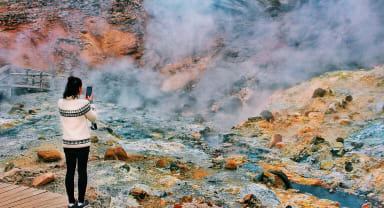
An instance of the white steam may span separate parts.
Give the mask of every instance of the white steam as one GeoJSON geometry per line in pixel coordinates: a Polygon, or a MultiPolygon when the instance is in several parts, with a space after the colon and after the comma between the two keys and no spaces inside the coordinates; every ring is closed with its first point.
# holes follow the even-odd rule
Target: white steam
{"type": "Polygon", "coordinates": [[[150,108],[166,114],[191,112],[195,115],[201,115],[208,120],[212,120],[225,127],[235,124],[249,116],[254,116],[259,110],[260,105],[274,90],[292,85],[325,72],[338,69],[354,69],[384,63],[384,24],[382,11],[384,4],[375,0],[315,0],[287,1],[290,3],[274,7],[272,1],[250,0],[163,0],[145,0],[145,8],[149,17],[145,39],[145,61],[147,65],[140,69],[126,62],[105,66],[106,70],[99,71],[93,77],[94,82],[103,82],[105,86],[98,94],[103,94],[105,99],[132,108],[150,108]],[[203,75],[186,89],[180,89],[165,93],[160,89],[165,77],[156,70],[160,67],[175,63],[184,58],[209,53],[213,54],[203,75]],[[213,53],[210,47],[217,40],[223,41],[223,47],[213,53]],[[220,108],[216,111],[211,110],[214,105],[220,108]]]}

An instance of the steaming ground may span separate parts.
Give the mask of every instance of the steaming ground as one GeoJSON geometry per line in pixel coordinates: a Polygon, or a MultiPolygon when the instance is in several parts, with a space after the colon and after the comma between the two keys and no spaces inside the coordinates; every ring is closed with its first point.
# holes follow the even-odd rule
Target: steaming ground
{"type": "Polygon", "coordinates": [[[369,67],[384,62],[384,24],[380,8],[384,8],[383,3],[375,0],[303,1],[291,1],[287,3],[275,4],[270,1],[244,1],[240,0],[208,1],[197,0],[187,1],[155,1],[147,0],[144,6],[150,17],[145,41],[144,66],[140,68],[124,61],[109,64],[93,74],[91,79],[98,87],[96,92],[105,100],[133,109],[148,108],[172,118],[179,115],[189,115],[215,123],[219,126],[227,128],[262,110],[264,101],[273,91],[290,86],[328,71],[339,69],[353,70],[362,67],[369,67]],[[162,68],[181,62],[187,57],[195,57],[197,62],[207,56],[208,62],[196,78],[193,71],[199,71],[195,67],[188,65],[170,75],[177,74],[173,82],[181,82],[181,87],[168,91],[161,90],[168,77],[162,72],[162,68]]]}

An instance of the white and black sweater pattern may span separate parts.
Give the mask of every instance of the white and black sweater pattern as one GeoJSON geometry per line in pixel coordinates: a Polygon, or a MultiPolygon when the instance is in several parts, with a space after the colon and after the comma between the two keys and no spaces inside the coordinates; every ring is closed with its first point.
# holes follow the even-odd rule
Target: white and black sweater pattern
{"type": "Polygon", "coordinates": [[[63,132],[63,148],[78,148],[90,146],[90,133],[88,127],[88,120],[92,122],[96,120],[97,115],[94,109],[94,105],[89,103],[89,101],[84,99],[76,99],[69,98],[65,99],[60,99],[58,103],[60,116],[63,132]]]}

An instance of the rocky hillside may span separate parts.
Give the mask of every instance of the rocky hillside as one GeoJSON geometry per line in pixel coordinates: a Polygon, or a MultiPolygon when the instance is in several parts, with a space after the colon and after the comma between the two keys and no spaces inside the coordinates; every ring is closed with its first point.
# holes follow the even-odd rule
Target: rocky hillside
{"type": "Polygon", "coordinates": [[[0,1],[0,44],[1,64],[12,64],[20,66],[46,70],[64,70],[84,66],[95,66],[107,62],[110,58],[131,57],[138,61],[142,55],[146,16],[141,0],[119,1],[76,1],[70,0],[64,1],[42,0],[40,1],[0,1]]]}

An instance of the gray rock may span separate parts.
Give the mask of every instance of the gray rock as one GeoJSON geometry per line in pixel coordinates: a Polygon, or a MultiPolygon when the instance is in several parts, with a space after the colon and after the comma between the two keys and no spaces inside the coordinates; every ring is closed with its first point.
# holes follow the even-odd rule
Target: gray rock
{"type": "Polygon", "coordinates": [[[266,110],[265,110],[260,113],[261,117],[269,122],[270,121],[274,121],[274,117],[272,113],[270,111],[266,110]]]}
{"type": "Polygon", "coordinates": [[[244,199],[244,196],[248,194],[252,194],[254,195],[262,202],[263,206],[272,207],[272,208],[279,207],[281,206],[281,202],[278,199],[275,193],[271,190],[265,186],[258,184],[249,184],[244,190],[242,193],[244,199]]]}

